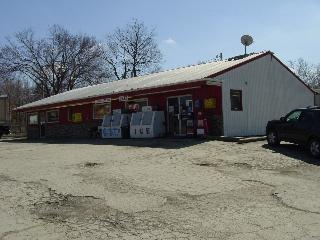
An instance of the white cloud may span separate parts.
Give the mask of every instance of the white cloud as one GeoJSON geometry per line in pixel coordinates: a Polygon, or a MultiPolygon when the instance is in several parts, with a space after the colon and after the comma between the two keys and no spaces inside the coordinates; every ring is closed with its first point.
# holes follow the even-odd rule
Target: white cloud
{"type": "Polygon", "coordinates": [[[178,43],[172,38],[170,36],[168,39],[164,40],[164,43],[171,45],[174,45],[178,43]]]}

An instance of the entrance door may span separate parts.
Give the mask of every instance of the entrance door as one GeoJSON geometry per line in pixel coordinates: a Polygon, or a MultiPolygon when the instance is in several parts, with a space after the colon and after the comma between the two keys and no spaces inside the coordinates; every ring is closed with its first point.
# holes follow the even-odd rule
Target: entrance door
{"type": "Polygon", "coordinates": [[[193,109],[192,100],[192,96],[188,95],[184,96],[170,97],[167,99],[168,113],[168,131],[170,135],[175,136],[186,136],[187,132],[187,122],[190,118],[190,115],[192,119],[192,115],[193,109]]]}

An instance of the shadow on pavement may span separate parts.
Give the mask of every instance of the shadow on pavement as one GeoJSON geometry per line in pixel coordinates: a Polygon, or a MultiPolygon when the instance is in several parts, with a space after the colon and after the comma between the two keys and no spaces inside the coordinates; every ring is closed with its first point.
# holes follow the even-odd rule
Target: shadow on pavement
{"type": "Polygon", "coordinates": [[[275,153],[279,153],[291,158],[293,158],[313,165],[320,166],[320,159],[316,159],[310,156],[308,150],[305,148],[301,146],[293,144],[287,143],[281,143],[280,146],[274,147],[272,147],[267,144],[262,145],[263,148],[271,150],[275,153]]]}
{"type": "Polygon", "coordinates": [[[88,139],[74,139],[70,138],[60,139],[38,139],[32,140],[23,138],[17,139],[12,139],[7,138],[0,140],[0,142],[15,143],[31,143],[54,144],[71,144],[106,145],[120,146],[143,147],[157,148],[172,149],[178,149],[200,144],[205,142],[209,140],[204,139],[188,138],[166,138],[144,139],[102,139],[98,138],[88,139]]]}

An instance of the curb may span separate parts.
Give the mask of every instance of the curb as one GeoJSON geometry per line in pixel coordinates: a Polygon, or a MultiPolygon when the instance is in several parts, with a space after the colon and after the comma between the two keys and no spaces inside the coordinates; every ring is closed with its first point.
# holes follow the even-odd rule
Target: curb
{"type": "Polygon", "coordinates": [[[239,144],[248,143],[253,142],[262,141],[266,140],[266,136],[262,136],[244,137],[234,137],[216,136],[208,136],[207,139],[212,140],[214,140],[226,142],[235,142],[239,144]]]}

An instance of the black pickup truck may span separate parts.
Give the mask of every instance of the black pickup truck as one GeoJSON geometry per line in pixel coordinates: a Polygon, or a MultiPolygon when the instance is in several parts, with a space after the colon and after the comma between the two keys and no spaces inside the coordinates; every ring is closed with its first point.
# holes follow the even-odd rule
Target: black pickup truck
{"type": "Polygon", "coordinates": [[[10,133],[10,129],[9,126],[0,126],[0,138],[1,138],[3,134],[9,134],[10,133]]]}
{"type": "Polygon", "coordinates": [[[276,146],[280,144],[280,141],[284,141],[302,145],[308,148],[309,151],[312,156],[318,158],[320,157],[320,107],[311,107],[305,108],[296,109],[287,114],[285,117],[281,117],[280,120],[275,120],[269,121],[266,127],[266,132],[268,144],[271,146],[276,146]]]}

